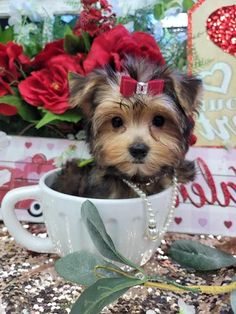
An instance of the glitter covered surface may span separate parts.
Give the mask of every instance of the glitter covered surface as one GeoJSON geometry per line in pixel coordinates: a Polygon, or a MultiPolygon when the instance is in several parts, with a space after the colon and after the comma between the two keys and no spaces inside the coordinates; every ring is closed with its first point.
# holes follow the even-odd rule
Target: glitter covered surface
{"type": "MultiPolygon", "coordinates": [[[[83,287],[69,283],[58,277],[54,270],[53,264],[58,257],[54,255],[33,253],[26,250],[17,245],[9,235],[4,225],[0,223],[0,313],[15,314],[24,314],[55,313],[60,314],[69,313],[71,305],[82,292],[83,287]]],[[[132,314],[159,313],[165,314],[178,313],[178,299],[182,298],[187,304],[196,306],[196,312],[200,314],[215,313],[225,314],[229,313],[233,313],[229,304],[229,295],[212,296],[192,294],[178,294],[170,292],[163,292],[153,288],[141,287],[135,287],[131,289],[116,302],[103,310],[102,314],[115,313],[128,313],[132,314]]],[[[169,233],[163,241],[162,246],[149,262],[145,265],[145,269],[148,274],[157,274],[170,277],[178,282],[182,284],[208,284],[219,285],[229,283],[236,272],[234,268],[224,269],[214,273],[202,275],[192,272],[188,272],[169,260],[165,253],[168,247],[173,240],[184,238],[191,239],[210,245],[219,245],[224,242],[225,238],[218,238],[210,236],[194,236],[169,233]]],[[[43,231],[42,226],[33,224],[24,226],[35,233],[43,231]]]]}
{"type": "Polygon", "coordinates": [[[231,6],[227,6],[220,8],[211,14],[207,20],[206,28],[209,36],[212,41],[223,50],[231,55],[236,56],[236,4],[231,6]]]}

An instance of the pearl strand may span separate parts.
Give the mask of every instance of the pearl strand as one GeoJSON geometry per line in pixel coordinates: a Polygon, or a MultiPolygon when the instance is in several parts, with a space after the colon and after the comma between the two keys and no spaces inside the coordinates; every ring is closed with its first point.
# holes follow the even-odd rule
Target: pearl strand
{"type": "MultiPolygon", "coordinates": [[[[156,240],[161,240],[166,232],[167,232],[168,228],[172,222],[175,208],[177,193],[178,195],[178,181],[176,173],[174,169],[174,174],[172,182],[173,183],[173,187],[170,204],[168,209],[168,213],[166,218],[162,229],[158,231],[156,217],[153,211],[152,205],[147,196],[145,192],[144,192],[135,184],[123,178],[123,182],[129,186],[143,201],[144,203],[147,215],[147,237],[151,240],[155,241],[156,240]]],[[[157,215],[159,214],[157,211],[157,215]]]]}

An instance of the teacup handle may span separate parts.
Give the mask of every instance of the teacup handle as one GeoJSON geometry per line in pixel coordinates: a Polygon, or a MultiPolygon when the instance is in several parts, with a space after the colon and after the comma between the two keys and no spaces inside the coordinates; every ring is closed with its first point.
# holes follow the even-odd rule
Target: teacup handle
{"type": "Polygon", "coordinates": [[[2,201],[1,208],[2,212],[3,220],[10,233],[18,243],[29,250],[42,253],[51,253],[55,252],[53,244],[50,238],[41,238],[34,236],[29,232],[23,228],[17,217],[15,213],[15,204],[19,201],[30,199],[40,200],[40,190],[38,184],[33,186],[29,186],[17,188],[10,191],[6,194],[2,201]]]}

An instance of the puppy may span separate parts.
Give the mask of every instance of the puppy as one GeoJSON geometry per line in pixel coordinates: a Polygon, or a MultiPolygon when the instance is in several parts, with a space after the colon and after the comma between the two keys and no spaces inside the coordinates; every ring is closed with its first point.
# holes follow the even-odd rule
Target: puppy
{"type": "Polygon", "coordinates": [[[75,74],[71,74],[70,85],[71,96],[70,101],[72,107],[79,107],[85,119],[87,140],[91,154],[94,158],[93,162],[83,167],[79,167],[76,160],[68,162],[56,179],[53,188],[63,193],[85,197],[100,198],[122,198],[137,197],[136,193],[124,183],[123,178],[139,186],[139,188],[149,195],[157,193],[168,187],[172,182],[173,174],[177,172],[178,182],[185,183],[194,179],[195,173],[194,161],[185,160],[185,156],[188,150],[194,126],[194,116],[198,111],[200,104],[200,97],[202,84],[200,80],[193,76],[188,76],[171,69],[167,66],[161,67],[145,59],[127,57],[123,65],[123,73],[117,73],[109,66],[95,70],[85,77],[75,74]]]}

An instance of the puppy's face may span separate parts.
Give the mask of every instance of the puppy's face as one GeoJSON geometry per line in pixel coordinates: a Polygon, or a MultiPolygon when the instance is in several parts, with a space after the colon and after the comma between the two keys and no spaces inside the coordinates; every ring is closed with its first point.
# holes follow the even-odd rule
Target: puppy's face
{"type": "MultiPolygon", "coordinates": [[[[72,87],[72,102],[78,104],[79,99],[85,101],[81,105],[87,117],[89,125],[89,140],[91,151],[100,167],[105,168],[114,168],[121,174],[131,177],[135,176],[142,177],[153,177],[166,166],[175,166],[183,159],[188,148],[188,141],[191,130],[193,126],[188,117],[190,109],[181,106],[178,99],[177,92],[182,93],[170,78],[170,73],[166,70],[158,74],[158,77],[165,80],[165,89],[163,93],[156,95],[149,94],[145,95],[132,95],[132,97],[125,98],[120,92],[120,86],[121,74],[113,73],[111,78],[108,72],[94,73],[87,79],[87,83],[75,93],[75,89],[80,85],[79,80],[75,81],[72,87]]],[[[145,77],[138,77],[138,81],[145,81],[145,77]]],[[[141,66],[136,64],[132,66],[141,66]]]]}
{"type": "Polygon", "coordinates": [[[134,97],[128,100],[122,99],[118,91],[111,90],[101,101],[99,105],[97,106],[91,121],[93,134],[91,145],[92,151],[98,163],[103,167],[114,167],[124,174],[131,176],[137,175],[142,176],[154,176],[163,166],[170,165],[174,165],[183,155],[185,149],[185,145],[182,141],[183,134],[182,125],[180,117],[176,111],[174,105],[168,97],[164,96],[154,97],[148,96],[134,97]]]}

